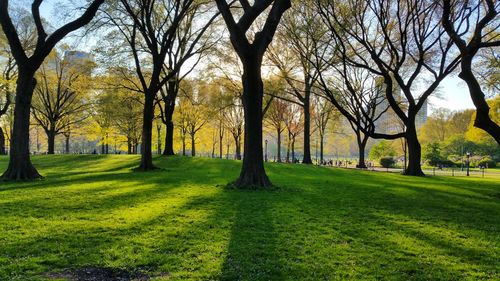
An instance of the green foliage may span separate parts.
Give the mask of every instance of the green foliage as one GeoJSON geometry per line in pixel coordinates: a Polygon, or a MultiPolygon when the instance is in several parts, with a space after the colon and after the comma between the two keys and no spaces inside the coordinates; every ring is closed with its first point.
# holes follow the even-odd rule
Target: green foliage
{"type": "MultiPolygon", "coordinates": [[[[117,155],[103,156],[37,156],[32,160],[47,178],[36,182],[0,183],[0,280],[53,280],[67,271],[87,267],[101,267],[144,272],[155,280],[483,280],[498,280],[500,211],[498,179],[436,177],[424,178],[407,177],[396,174],[313,167],[298,165],[268,164],[266,168],[276,188],[272,191],[248,191],[228,190],[223,187],[238,176],[241,162],[183,157],[155,158],[155,164],[163,170],[146,173],[132,172],[140,156],[117,155]]],[[[0,157],[0,168],[6,168],[7,157],[0,157]]]]}
{"type": "Polygon", "coordinates": [[[476,165],[477,167],[490,168],[495,168],[497,163],[490,157],[484,157],[479,162],[478,161],[476,165]]]}
{"type": "Polygon", "coordinates": [[[385,168],[389,168],[394,167],[395,163],[396,163],[393,157],[384,157],[379,160],[380,165],[385,168]]]}
{"type": "Polygon", "coordinates": [[[396,152],[395,150],[388,141],[384,140],[382,141],[381,141],[377,144],[373,146],[369,153],[369,158],[372,160],[377,160],[382,158],[383,157],[392,157],[396,156],[396,152]]]}
{"type": "Polygon", "coordinates": [[[422,157],[428,164],[432,166],[436,166],[443,163],[443,158],[441,155],[441,151],[440,144],[438,143],[430,143],[425,145],[424,144],[422,151],[422,157]]]}

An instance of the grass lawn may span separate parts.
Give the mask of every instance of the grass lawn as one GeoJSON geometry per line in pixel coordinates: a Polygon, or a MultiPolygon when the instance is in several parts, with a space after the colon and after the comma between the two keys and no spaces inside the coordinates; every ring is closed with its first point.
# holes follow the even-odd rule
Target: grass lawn
{"type": "MultiPolygon", "coordinates": [[[[498,179],[436,177],[416,178],[394,174],[280,164],[269,164],[266,169],[277,189],[270,191],[247,191],[229,190],[223,187],[238,176],[240,162],[176,157],[155,159],[156,164],[164,169],[148,173],[139,173],[130,171],[138,162],[138,156],[40,156],[34,158],[34,162],[46,179],[34,182],[14,183],[0,182],[0,280],[66,280],[81,270],[103,270],[120,274],[125,272],[140,280],[262,280],[500,280],[500,184],[498,179]]],[[[8,160],[3,156],[0,160],[0,169],[4,171],[8,160]]]]}

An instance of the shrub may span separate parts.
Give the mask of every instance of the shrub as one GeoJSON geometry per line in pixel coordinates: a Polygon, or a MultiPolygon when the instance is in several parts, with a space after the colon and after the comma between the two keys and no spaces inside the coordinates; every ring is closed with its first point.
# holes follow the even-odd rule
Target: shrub
{"type": "Polygon", "coordinates": [[[382,167],[387,168],[393,167],[395,165],[395,161],[393,157],[382,157],[379,162],[382,167]]]}

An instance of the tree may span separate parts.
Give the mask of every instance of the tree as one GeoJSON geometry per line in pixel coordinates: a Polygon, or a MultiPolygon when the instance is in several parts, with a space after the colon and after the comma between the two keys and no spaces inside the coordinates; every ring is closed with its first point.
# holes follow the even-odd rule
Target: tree
{"type": "Polygon", "coordinates": [[[328,124],[333,120],[338,119],[338,114],[336,114],[334,106],[329,102],[321,97],[315,96],[314,100],[313,115],[312,113],[313,118],[320,140],[319,139],[320,145],[320,151],[319,157],[320,157],[319,161],[320,165],[324,163],[324,148],[325,140],[327,132],[328,124]]]}
{"type": "Polygon", "coordinates": [[[333,71],[340,79],[331,79],[328,82],[324,77],[326,73],[319,73],[323,95],[346,117],[349,124],[355,134],[358,147],[358,161],[357,168],[366,168],[365,157],[366,146],[370,136],[375,133],[377,123],[380,119],[388,110],[388,106],[384,106],[385,100],[378,84],[378,77],[372,74],[365,69],[351,66],[347,64],[346,58],[341,57],[341,63],[335,64],[330,64],[333,71]]]}
{"type": "Polygon", "coordinates": [[[224,110],[225,122],[226,127],[233,137],[235,146],[235,160],[241,160],[241,144],[243,132],[244,120],[243,108],[240,103],[236,103],[230,107],[229,106],[225,112],[224,110]]]}
{"type": "MultiPolygon", "coordinates": [[[[115,29],[111,31],[112,34],[118,32],[127,44],[134,62],[135,70],[139,83],[135,84],[135,90],[142,93],[144,97],[141,155],[141,161],[138,169],[146,171],[156,169],[152,161],[152,136],[155,103],[159,91],[171,81],[177,79],[181,66],[191,57],[187,55],[179,58],[176,64],[168,64],[170,51],[174,50],[178,39],[177,35],[183,27],[184,21],[192,12],[193,7],[197,2],[193,0],[184,0],[172,2],[165,0],[160,1],[148,0],[120,0],[116,2],[110,2],[106,10],[105,22],[111,22],[115,29]]],[[[196,44],[187,45],[184,54],[192,54],[196,44]]],[[[201,37],[204,32],[199,32],[197,36],[201,37]]],[[[207,29],[208,25],[201,28],[207,29]]]]}
{"type": "Polygon", "coordinates": [[[500,34],[498,31],[498,23],[500,11],[500,6],[498,2],[494,0],[474,1],[461,1],[443,0],[442,19],[442,24],[445,30],[451,38],[453,42],[459,49],[461,57],[460,65],[461,69],[459,76],[467,85],[473,102],[476,108],[476,114],[474,122],[474,126],[488,132],[500,145],[500,125],[491,118],[491,110],[486,100],[486,96],[476,76],[473,71],[473,61],[475,57],[482,49],[500,46],[500,34]]]}
{"type": "Polygon", "coordinates": [[[427,141],[428,142],[441,142],[451,135],[448,133],[448,127],[449,121],[451,117],[451,113],[448,109],[440,108],[433,112],[429,117],[426,122],[420,130],[421,138],[423,142],[427,141]]]}
{"type": "Polygon", "coordinates": [[[281,28],[278,30],[277,37],[269,54],[269,58],[279,70],[281,75],[290,87],[290,93],[298,103],[302,106],[304,114],[303,145],[303,163],[308,164],[312,164],[310,143],[311,131],[311,99],[314,85],[317,81],[319,73],[323,70],[315,67],[313,63],[313,57],[319,46],[314,42],[319,42],[324,36],[326,32],[323,22],[316,16],[316,12],[313,1],[307,1],[303,2],[297,2],[283,18],[281,28]]]}
{"type": "Polygon", "coordinates": [[[37,42],[35,48],[30,55],[21,42],[18,31],[13,23],[9,11],[9,0],[3,0],[0,4],[0,23],[9,43],[10,48],[17,65],[18,73],[16,84],[16,91],[13,130],[11,140],[9,165],[2,178],[6,180],[27,180],[40,178],[41,176],[31,162],[29,150],[29,138],[30,116],[31,105],[33,93],[36,85],[35,73],[41,65],[46,57],[51,53],[57,43],[61,41],[65,36],[89,23],[94,17],[104,0],[95,0],[90,3],[81,16],[57,29],[52,34],[48,35],[43,24],[40,14],[40,6],[44,0],[34,0],[32,3],[32,14],[35,24],[37,32],[37,42]]]}
{"type": "Polygon", "coordinates": [[[237,23],[229,4],[224,0],[215,0],[229,31],[231,42],[243,65],[243,74],[242,78],[243,86],[242,102],[245,116],[244,143],[244,154],[243,165],[240,176],[235,185],[240,188],[251,187],[269,188],[271,183],[265,172],[264,165],[262,139],[262,124],[263,114],[262,110],[263,98],[263,85],[261,71],[263,57],[273,38],[280,21],[285,11],[291,7],[290,0],[271,0],[255,1],[252,6],[247,0],[239,0],[243,12],[237,23]],[[262,29],[255,34],[252,41],[247,37],[247,33],[259,16],[272,6],[262,29]]]}
{"type": "Polygon", "coordinates": [[[286,162],[290,162],[290,151],[291,153],[291,162],[294,163],[296,162],[295,153],[295,146],[296,140],[298,136],[304,129],[303,124],[303,112],[301,107],[293,103],[288,103],[285,113],[284,121],[288,134],[288,140],[287,151],[286,162]]]}
{"type": "Polygon", "coordinates": [[[378,143],[378,144],[374,145],[370,151],[369,156],[369,158],[373,160],[377,160],[386,157],[394,157],[396,154],[396,152],[389,142],[387,140],[383,140],[378,143]]]}
{"type": "Polygon", "coordinates": [[[213,36],[218,32],[211,32],[209,27],[213,26],[214,22],[219,15],[218,12],[207,18],[207,14],[213,8],[204,1],[194,1],[185,17],[181,19],[176,33],[175,31],[173,42],[169,47],[167,54],[168,58],[165,63],[167,72],[177,70],[175,75],[160,89],[159,101],[160,114],[161,120],[166,127],[165,146],[163,154],[167,156],[175,154],[173,148],[173,137],[174,129],[173,116],[175,109],[175,102],[179,92],[179,84],[187,75],[191,73],[201,60],[220,38],[213,36]],[[186,64],[186,61],[191,58],[195,58],[194,63],[189,64],[188,69],[181,72],[186,64]]]}
{"type": "Polygon", "coordinates": [[[286,129],[285,120],[288,108],[287,102],[281,99],[275,99],[271,104],[268,111],[266,113],[266,119],[267,123],[275,130],[277,139],[277,162],[282,162],[281,150],[282,136],[283,131],[286,129]]]}
{"type": "Polygon", "coordinates": [[[42,65],[35,78],[41,83],[38,83],[35,89],[32,106],[32,110],[33,116],[36,121],[44,130],[47,136],[48,144],[48,154],[54,154],[55,139],[57,135],[67,132],[72,126],[81,122],[87,118],[86,111],[89,107],[88,96],[88,86],[90,84],[90,75],[94,65],[92,61],[88,59],[78,59],[72,56],[70,52],[61,53],[54,51],[42,65]]]}
{"type": "MultiPolygon", "coordinates": [[[[9,43],[4,32],[0,32],[0,56],[2,59],[2,74],[0,78],[0,119],[7,114],[13,98],[15,86],[15,82],[17,79],[17,67],[15,59],[10,49],[9,43]]],[[[12,14],[13,23],[18,33],[19,39],[24,50],[29,54],[34,50],[36,43],[36,28],[32,18],[26,10],[15,7],[11,10],[12,14]]],[[[0,126],[0,155],[7,153],[5,146],[5,134],[0,126]]]]}
{"type": "Polygon", "coordinates": [[[140,109],[142,108],[142,104],[137,95],[133,92],[120,89],[116,89],[113,93],[113,98],[111,102],[114,108],[111,119],[113,124],[118,130],[122,134],[126,137],[127,147],[127,154],[136,154],[138,145],[140,144],[141,137],[142,112],[140,109]]]}
{"type": "Polygon", "coordinates": [[[409,154],[408,165],[404,171],[406,175],[420,176],[424,174],[421,168],[421,146],[417,135],[416,116],[429,97],[438,87],[442,80],[455,70],[460,62],[460,56],[454,56],[453,43],[441,26],[440,17],[436,16],[440,8],[436,1],[422,1],[418,0],[398,1],[374,0],[341,2],[316,0],[320,15],[330,31],[332,42],[331,53],[340,52],[344,61],[351,66],[365,69],[382,78],[385,86],[385,96],[391,108],[404,125],[405,132],[391,135],[373,133],[369,136],[376,138],[390,138],[394,139],[403,137],[407,140],[409,154]],[[416,91],[417,84],[422,85],[425,80],[425,86],[416,91]]]}

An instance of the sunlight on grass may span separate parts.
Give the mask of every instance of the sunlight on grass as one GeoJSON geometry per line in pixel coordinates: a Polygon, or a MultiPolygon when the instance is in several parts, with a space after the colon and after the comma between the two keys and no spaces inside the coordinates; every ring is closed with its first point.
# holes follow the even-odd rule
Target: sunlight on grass
{"type": "MultiPolygon", "coordinates": [[[[240,162],[209,159],[195,159],[179,157],[154,159],[160,170],[149,173],[133,173],[138,156],[40,156],[33,159],[46,178],[38,182],[0,183],[0,280],[53,280],[50,274],[79,268],[94,267],[116,268],[143,272],[157,280],[347,280],[372,279],[397,280],[491,280],[499,278],[500,209],[498,183],[489,179],[414,178],[391,174],[271,163],[266,167],[277,189],[270,191],[249,191],[227,190],[223,187],[238,176],[240,162]]],[[[6,167],[6,158],[1,157],[0,168],[6,167]]]]}

